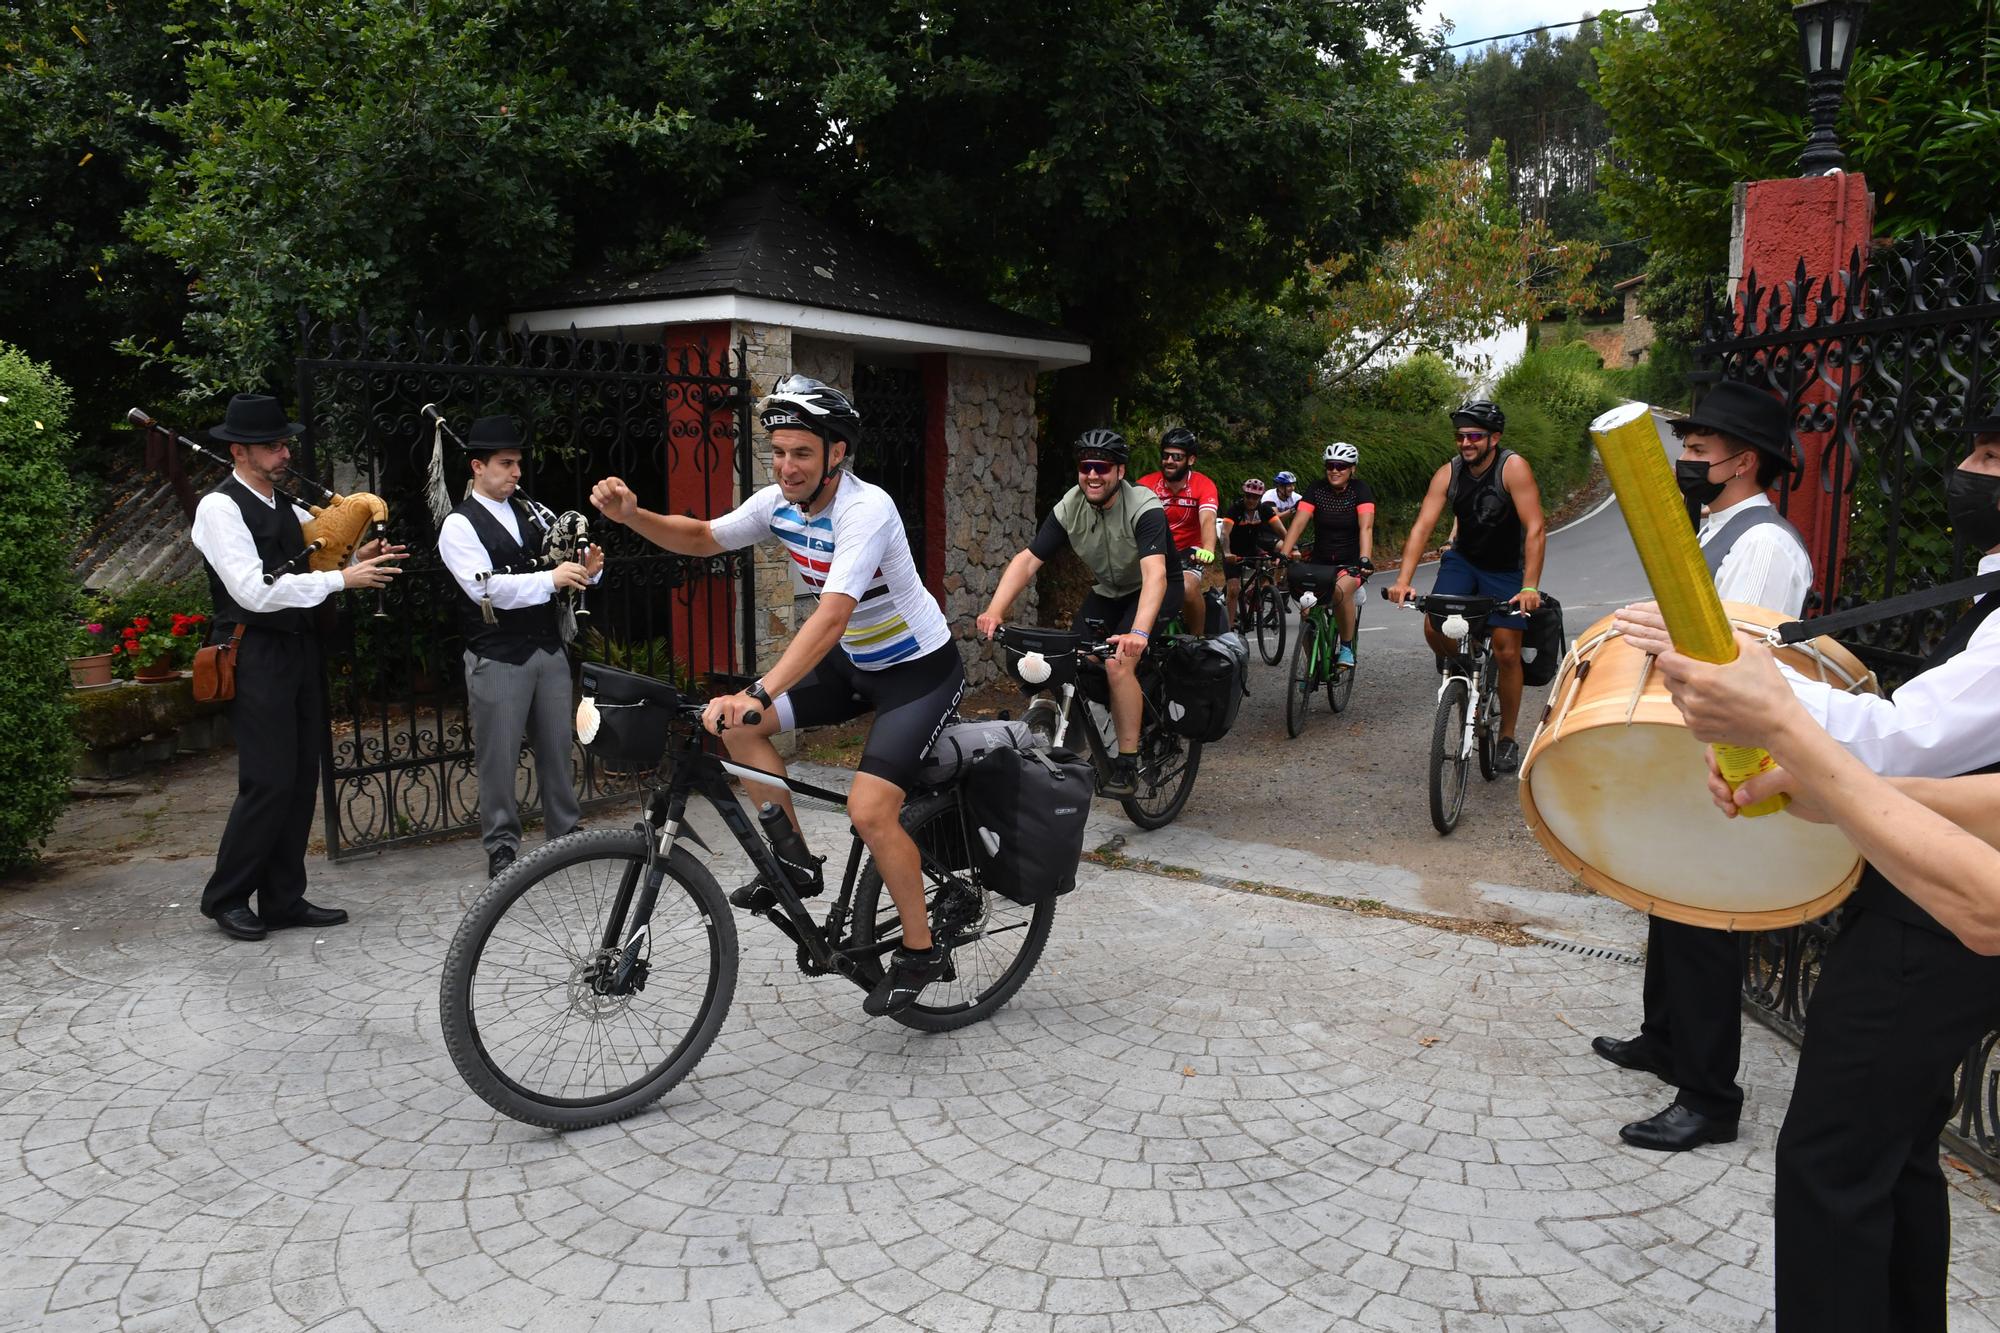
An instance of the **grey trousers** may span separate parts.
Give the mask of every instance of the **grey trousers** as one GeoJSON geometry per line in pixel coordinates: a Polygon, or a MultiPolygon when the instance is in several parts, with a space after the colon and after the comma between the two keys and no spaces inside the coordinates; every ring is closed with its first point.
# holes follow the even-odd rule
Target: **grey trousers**
{"type": "Polygon", "coordinates": [[[503,847],[518,851],[522,835],[516,792],[518,762],[523,739],[535,751],[539,793],[547,838],[561,837],[576,829],[581,814],[572,783],[573,700],[567,658],[558,651],[540,650],[519,666],[466,652],[464,658],[478,783],[482,846],[489,854],[503,847]]]}

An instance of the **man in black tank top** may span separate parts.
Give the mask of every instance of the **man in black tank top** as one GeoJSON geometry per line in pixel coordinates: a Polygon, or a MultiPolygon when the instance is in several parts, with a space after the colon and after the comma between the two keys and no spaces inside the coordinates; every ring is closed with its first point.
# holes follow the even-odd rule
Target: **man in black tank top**
{"type": "Polygon", "coordinates": [[[519,569],[541,554],[547,532],[515,494],[519,487],[524,439],[512,416],[491,416],[474,421],[463,444],[471,458],[472,480],[462,501],[443,522],[439,534],[439,555],[463,593],[458,616],[466,638],[464,665],[476,760],[482,841],[489,878],[503,872],[518,856],[522,833],[516,792],[518,763],[524,739],[535,752],[545,834],[551,840],[576,830],[580,816],[571,767],[573,707],[570,667],[559,626],[557,593],[586,587],[599,576],[604,561],[600,547],[591,546],[586,563],[566,562],[545,570],[519,569]]]}
{"type": "MultiPolygon", "coordinates": [[[[1527,616],[1542,604],[1538,584],[1544,559],[1546,535],[1538,488],[1528,461],[1500,446],[1506,418],[1498,405],[1482,400],[1465,403],[1451,415],[1459,457],[1437,469],[1405,544],[1397,581],[1385,594],[1393,603],[1406,603],[1416,596],[1412,580],[1425,548],[1448,504],[1456,524],[1449,548],[1444,552],[1433,587],[1434,592],[1495,598],[1518,609],[1496,612],[1488,620],[1498,673],[1501,713],[1495,764],[1503,774],[1518,771],[1520,754],[1515,734],[1523,685],[1520,649],[1527,616]]],[[[1425,617],[1425,636],[1435,653],[1446,658],[1457,648],[1425,617]]]]}
{"type": "MultiPolygon", "coordinates": [[[[1889,699],[1840,694],[1821,683],[1787,678],[1798,705],[1775,690],[1767,653],[1749,648],[1734,666],[1716,669],[1670,654],[1659,660],[1697,737],[1765,746],[1782,765],[1726,800],[1740,807],[1787,789],[1805,798],[1797,812],[1835,820],[1870,860],[1812,996],[1795,1088],[1776,1149],[1776,1319],[1780,1333],[1843,1329],[1944,1333],[1951,1218],[1937,1141],[1953,1107],[1953,1074],[1969,1050],[2000,1024],[2000,875],[1979,844],[2000,841],[1998,783],[1950,781],[1955,775],[2000,773],[2000,592],[1988,593],[1953,627],[1924,666],[1889,699]]],[[[2000,571],[2000,416],[1976,422],[1974,448],[1947,483],[1951,525],[1957,538],[1984,552],[1980,573],[2000,571]]]]}
{"type": "Polygon", "coordinates": [[[403,550],[374,540],[362,546],[344,571],[290,571],[265,584],[265,575],[306,549],[300,522],[309,516],[276,496],[289,466],[290,442],[304,427],[288,420],[276,398],[239,393],[229,404],[224,424],[209,433],[229,446],[234,473],[198,504],[191,536],[205,563],[212,595],[215,639],[225,641],[242,625],[230,717],[238,753],[239,785],[200,909],[235,939],[261,940],[270,928],[339,925],[348,914],[306,902],[304,854],[319,777],[319,757],[324,743],[322,660],[310,609],[344,589],[379,589],[394,575],[403,550]]]}

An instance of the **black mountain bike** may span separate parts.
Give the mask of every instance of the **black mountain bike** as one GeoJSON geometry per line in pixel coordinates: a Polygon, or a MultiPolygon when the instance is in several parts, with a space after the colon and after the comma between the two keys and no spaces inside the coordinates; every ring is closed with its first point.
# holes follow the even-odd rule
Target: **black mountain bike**
{"type": "MultiPolygon", "coordinates": [[[[737,765],[704,748],[700,700],[684,700],[665,682],[650,682],[643,706],[664,710],[670,777],[649,795],[643,820],[628,830],[585,830],[551,842],[503,872],[469,908],[448,948],[441,985],[441,1020],[448,1051],[469,1087],[496,1109],[523,1122],[551,1129],[579,1129],[625,1118],[656,1101],[691,1072],[715,1039],[731,1003],[739,961],[732,908],[699,854],[710,850],[684,819],[690,796],[709,802],[778,900],[767,916],[796,945],[798,969],[807,976],[837,975],[869,991],[902,935],[896,910],[858,835],[851,842],[839,892],[822,921],[814,919],[727,780],[732,773],[844,807],[844,794],[737,765]]],[[[919,848],[932,930],[949,952],[945,973],[894,1019],[921,1031],[950,1031],[987,1018],[1017,993],[1036,964],[1050,934],[1054,900],[1027,907],[984,889],[970,858],[958,787],[910,789],[901,817],[919,848]]]]}
{"type": "MultiPolygon", "coordinates": [[[[1050,745],[1078,749],[1070,737],[1073,730],[1082,734],[1100,789],[1111,773],[1112,753],[1091,709],[1078,700],[1109,707],[1103,661],[1116,654],[1115,645],[1066,631],[1009,625],[998,632],[1009,671],[1032,697],[1021,719],[1050,745]],[[1046,669],[1030,666],[1024,672],[1023,663],[1037,658],[1046,669]]],[[[1170,625],[1157,630],[1140,662],[1138,677],[1145,700],[1138,755],[1138,790],[1134,796],[1117,798],[1128,818],[1141,829],[1158,829],[1172,822],[1185,807],[1199,769],[1203,742],[1181,736],[1167,725],[1161,662],[1175,639],[1170,625]]]]}
{"type": "Polygon", "coordinates": [[[1240,632],[1255,635],[1260,655],[1267,665],[1275,665],[1282,659],[1287,637],[1288,594],[1275,573],[1280,562],[1275,555],[1262,554],[1244,558],[1240,579],[1239,603],[1236,612],[1236,625],[1240,632]]]}
{"type": "Polygon", "coordinates": [[[1429,593],[1409,604],[1436,619],[1445,636],[1457,640],[1458,652],[1442,662],[1429,765],[1429,799],[1432,824],[1442,836],[1453,832],[1462,814],[1471,763],[1475,753],[1482,778],[1491,782],[1497,775],[1496,755],[1500,714],[1497,684],[1497,663],[1491,651],[1489,617],[1501,603],[1492,598],[1429,593]]]}

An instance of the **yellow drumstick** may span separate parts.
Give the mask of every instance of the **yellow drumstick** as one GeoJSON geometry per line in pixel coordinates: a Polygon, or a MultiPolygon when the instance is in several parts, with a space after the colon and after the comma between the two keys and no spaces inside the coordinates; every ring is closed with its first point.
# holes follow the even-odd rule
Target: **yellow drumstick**
{"type": "MultiPolygon", "coordinates": [[[[1591,423],[1590,430],[1627,523],[1651,587],[1676,648],[1692,658],[1718,664],[1732,662],[1739,653],[1733,630],[1715,588],[1646,404],[1628,403],[1605,413],[1591,423]]],[[[1734,790],[1751,776],[1776,766],[1763,749],[1718,744],[1711,746],[1722,774],[1734,790]]],[[[1783,793],[1741,810],[1748,817],[1781,811],[1790,801],[1783,793]]]]}

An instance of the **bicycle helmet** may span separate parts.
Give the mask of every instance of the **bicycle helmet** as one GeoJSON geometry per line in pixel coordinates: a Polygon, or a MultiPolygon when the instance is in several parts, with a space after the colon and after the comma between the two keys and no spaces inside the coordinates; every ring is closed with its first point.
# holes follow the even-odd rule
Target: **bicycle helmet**
{"type": "Polygon", "coordinates": [[[1495,403],[1485,400],[1467,401],[1449,415],[1454,425],[1468,423],[1496,434],[1505,430],[1505,414],[1495,403]]]}
{"type": "Polygon", "coordinates": [[[1129,462],[1129,447],[1123,437],[1115,431],[1105,428],[1094,428],[1084,432],[1074,443],[1073,452],[1077,458],[1098,457],[1123,465],[1129,462]]]}
{"type": "Polygon", "coordinates": [[[844,462],[850,462],[860,438],[860,415],[843,393],[813,378],[797,374],[781,377],[760,409],[760,422],[767,431],[782,429],[802,429],[819,436],[823,446],[823,472],[818,484],[802,506],[810,511],[831,480],[830,445],[837,440],[845,445],[847,453],[844,462]]]}
{"type": "Polygon", "coordinates": [[[1275,474],[1274,484],[1280,486],[1296,486],[1296,475],[1288,470],[1282,470],[1275,474]]]}
{"type": "Polygon", "coordinates": [[[1197,437],[1192,430],[1184,426],[1178,426],[1170,429],[1163,433],[1160,439],[1160,447],[1163,451],[1172,448],[1184,449],[1191,457],[1199,453],[1197,437]]]}
{"type": "Polygon", "coordinates": [[[1336,441],[1327,445],[1323,453],[1323,463],[1327,465],[1338,465],[1353,466],[1358,463],[1358,449],[1350,443],[1336,441]]]}
{"type": "Polygon", "coordinates": [[[1266,484],[1259,478],[1250,478],[1244,482],[1242,488],[1243,494],[1254,498],[1262,496],[1266,490],[1266,484]]]}

